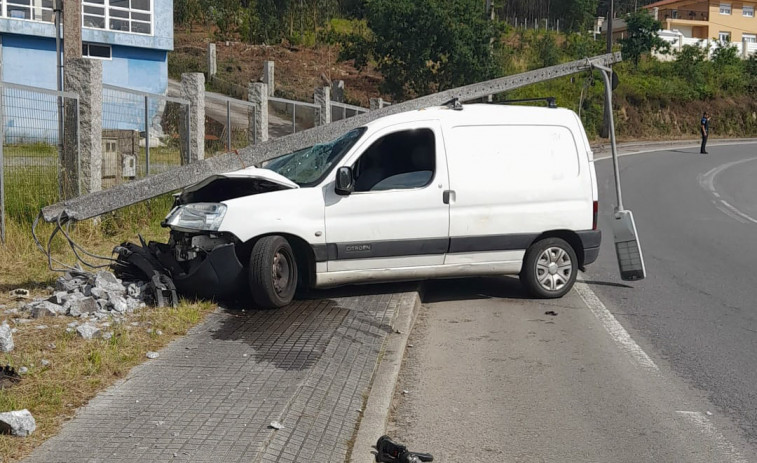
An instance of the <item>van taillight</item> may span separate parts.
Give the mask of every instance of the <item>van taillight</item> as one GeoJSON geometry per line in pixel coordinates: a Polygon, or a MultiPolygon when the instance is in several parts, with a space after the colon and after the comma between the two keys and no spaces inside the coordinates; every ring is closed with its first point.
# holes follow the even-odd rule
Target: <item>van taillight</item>
{"type": "Polygon", "coordinates": [[[594,201],[593,204],[593,221],[592,230],[597,230],[598,220],[598,201],[594,201]]]}

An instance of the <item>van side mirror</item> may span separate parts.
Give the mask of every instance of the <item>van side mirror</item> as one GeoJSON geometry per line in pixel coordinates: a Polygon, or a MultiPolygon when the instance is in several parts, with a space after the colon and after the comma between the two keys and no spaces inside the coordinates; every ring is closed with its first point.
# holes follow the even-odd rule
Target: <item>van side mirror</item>
{"type": "Polygon", "coordinates": [[[351,194],[354,190],[354,180],[353,173],[351,167],[340,167],[337,172],[336,179],[335,192],[340,195],[347,195],[351,194]]]}

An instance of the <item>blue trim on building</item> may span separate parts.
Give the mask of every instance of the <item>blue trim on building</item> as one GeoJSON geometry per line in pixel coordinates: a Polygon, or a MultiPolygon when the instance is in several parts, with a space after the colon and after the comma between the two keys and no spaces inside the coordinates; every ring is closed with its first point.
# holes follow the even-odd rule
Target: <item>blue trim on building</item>
{"type": "MultiPolygon", "coordinates": [[[[82,28],[82,41],[90,42],[169,51],[173,49],[173,2],[169,0],[155,0],[154,4],[153,21],[153,35],[147,35],[119,32],[87,28],[82,28]]],[[[0,18],[0,35],[11,34],[51,38],[55,39],[55,26],[51,23],[5,18],[0,18]]]]}
{"type": "MultiPolygon", "coordinates": [[[[55,40],[47,38],[15,35],[2,35],[2,81],[34,86],[56,90],[55,77],[56,73],[55,40]]],[[[103,83],[151,93],[165,94],[167,87],[167,51],[125,47],[112,44],[112,60],[103,60],[103,83]]]]}

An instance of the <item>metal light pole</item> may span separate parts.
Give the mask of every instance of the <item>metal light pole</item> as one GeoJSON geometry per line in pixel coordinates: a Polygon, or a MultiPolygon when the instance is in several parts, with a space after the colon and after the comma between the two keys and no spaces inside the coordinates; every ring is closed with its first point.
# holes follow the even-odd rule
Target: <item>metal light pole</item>
{"type": "MultiPolygon", "coordinates": [[[[640,280],[646,277],[645,265],[632,212],[623,208],[619,163],[617,152],[613,116],[610,110],[609,117],[609,132],[614,172],[617,204],[612,222],[612,227],[621,280],[640,280]]],[[[592,64],[593,68],[600,70],[605,86],[606,107],[612,108],[612,69],[598,64],[592,64]]]]}
{"type": "MultiPolygon", "coordinates": [[[[607,53],[611,53],[613,44],[613,27],[614,5],[614,0],[609,0],[609,5],[607,19],[607,53]]],[[[603,127],[600,134],[603,138],[606,138],[610,132],[611,114],[612,109],[609,99],[606,99],[604,109],[603,127]]]]}

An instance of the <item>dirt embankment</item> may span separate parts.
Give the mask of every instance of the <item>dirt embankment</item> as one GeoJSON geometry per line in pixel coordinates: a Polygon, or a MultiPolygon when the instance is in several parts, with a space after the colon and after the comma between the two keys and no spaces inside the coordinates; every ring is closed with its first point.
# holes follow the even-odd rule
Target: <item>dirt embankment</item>
{"type": "MultiPolygon", "coordinates": [[[[245,93],[246,82],[261,80],[264,60],[275,61],[276,96],[304,101],[312,101],[314,89],[342,79],[345,84],[345,99],[347,103],[368,107],[370,99],[380,97],[391,100],[389,96],[380,94],[381,75],[373,68],[358,72],[351,62],[339,62],[337,46],[297,47],[284,44],[273,46],[231,42],[216,42],[218,78],[213,89],[224,91],[224,86],[245,93]]],[[[616,99],[616,128],[619,139],[629,140],[690,138],[698,136],[699,122],[704,109],[712,114],[711,128],[714,137],[742,137],[757,136],[757,95],[737,99],[728,97],[696,102],[658,101],[630,102],[620,98],[616,99]]],[[[188,31],[177,30],[175,36],[175,49],[169,58],[169,73],[176,78],[182,71],[206,72],[207,44],[211,42],[212,34],[206,30],[188,31]]]]}
{"type": "Polygon", "coordinates": [[[713,137],[757,137],[757,95],[735,99],[730,97],[716,98],[706,101],[688,102],[684,103],[671,101],[646,102],[639,105],[632,105],[624,101],[616,101],[616,128],[619,138],[628,139],[670,139],[695,137],[699,135],[699,124],[703,112],[708,111],[711,115],[711,132],[713,137]]]}
{"type": "Polygon", "coordinates": [[[330,85],[332,81],[344,81],[345,99],[347,103],[368,107],[371,98],[383,97],[388,100],[388,95],[381,95],[378,88],[381,80],[381,75],[371,68],[359,72],[351,62],[338,62],[338,48],[333,46],[297,47],[285,44],[273,46],[248,44],[234,41],[225,42],[215,42],[207,31],[197,32],[176,31],[173,57],[169,61],[169,67],[182,68],[181,70],[169,69],[169,73],[175,76],[177,73],[190,71],[199,72],[206,72],[206,58],[207,44],[212,42],[216,43],[218,77],[221,81],[238,85],[244,87],[247,82],[260,80],[263,73],[263,63],[270,60],[275,62],[276,96],[304,101],[312,101],[315,88],[330,85]]]}

